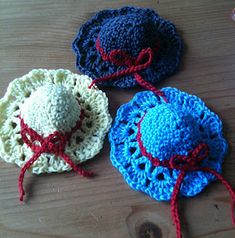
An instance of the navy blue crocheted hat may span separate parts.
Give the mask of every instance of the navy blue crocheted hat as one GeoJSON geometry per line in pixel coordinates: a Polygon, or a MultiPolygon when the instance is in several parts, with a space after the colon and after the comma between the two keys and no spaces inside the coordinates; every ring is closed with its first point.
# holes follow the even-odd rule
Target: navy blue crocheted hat
{"type": "Polygon", "coordinates": [[[79,70],[94,79],[99,78],[106,78],[106,80],[102,80],[104,85],[125,88],[136,86],[139,83],[135,79],[134,73],[140,73],[147,82],[152,83],[156,83],[162,79],[173,74],[179,67],[182,51],[182,41],[176,30],[174,24],[169,21],[162,18],[153,10],[133,7],[122,7],[124,8],[113,10],[104,10],[99,12],[82,26],[72,45],[73,49],[77,56],[76,66],[79,70]],[[112,75],[109,79],[117,79],[111,81],[105,77],[112,75]]]}
{"type": "MultiPolygon", "coordinates": [[[[177,200],[178,195],[189,197],[195,196],[203,190],[209,183],[217,178],[224,184],[229,191],[234,205],[235,201],[235,193],[231,186],[221,175],[221,168],[224,157],[227,151],[227,143],[222,134],[222,123],[218,116],[207,108],[203,101],[197,97],[171,87],[160,90],[164,94],[164,98],[149,91],[139,92],[135,96],[129,103],[121,106],[118,110],[114,124],[109,133],[109,140],[111,144],[111,153],[110,157],[113,165],[118,169],[123,176],[125,180],[133,189],[142,191],[157,200],[171,200],[171,206],[172,215],[177,231],[177,237],[181,237],[177,200]]],[[[233,216],[234,224],[235,220],[233,216]]]]}

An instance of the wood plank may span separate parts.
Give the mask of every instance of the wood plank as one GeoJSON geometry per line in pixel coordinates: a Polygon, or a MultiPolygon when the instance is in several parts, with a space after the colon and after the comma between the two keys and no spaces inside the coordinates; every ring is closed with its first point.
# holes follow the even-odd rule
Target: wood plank
{"type": "MultiPolygon", "coordinates": [[[[71,43],[74,38],[79,27],[97,11],[106,8],[114,8],[133,4],[137,6],[153,8],[162,16],[173,21],[184,39],[186,47],[183,63],[180,72],[159,84],[159,88],[169,86],[176,87],[189,93],[195,94],[202,98],[210,108],[220,115],[224,124],[224,133],[230,144],[230,151],[224,162],[223,175],[235,186],[235,149],[235,23],[231,18],[231,12],[234,7],[234,1],[230,0],[180,0],[113,1],[101,0],[68,0],[64,1],[46,0],[0,0],[0,96],[3,96],[10,81],[17,77],[25,74],[33,68],[66,68],[76,73],[75,57],[71,49],[71,43]]],[[[175,237],[175,230],[170,217],[170,207],[168,203],[157,202],[142,193],[131,190],[123,180],[117,170],[113,168],[109,159],[109,144],[107,139],[104,148],[100,154],[86,165],[99,175],[93,180],[82,179],[73,172],[69,173],[36,176],[27,173],[25,182],[28,198],[25,204],[21,205],[18,200],[17,180],[20,168],[0,161],[0,237],[7,238],[94,238],[124,238],[128,237],[145,238],[175,237]]],[[[180,208],[183,224],[184,237],[216,238],[221,237],[228,238],[235,237],[235,230],[230,221],[230,204],[228,194],[219,182],[211,185],[197,197],[190,199],[181,199],[180,208]]],[[[119,106],[128,101],[141,89],[126,90],[108,89],[104,88],[109,98],[111,111],[113,118],[119,106]]]]}

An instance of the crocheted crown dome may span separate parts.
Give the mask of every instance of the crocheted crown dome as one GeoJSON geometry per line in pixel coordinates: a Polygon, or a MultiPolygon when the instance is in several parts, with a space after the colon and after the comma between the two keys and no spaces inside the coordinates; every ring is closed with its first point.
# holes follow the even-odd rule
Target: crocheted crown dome
{"type": "Polygon", "coordinates": [[[141,124],[140,132],[142,136],[141,138],[143,142],[144,147],[146,148],[147,152],[151,153],[153,157],[158,157],[161,161],[169,159],[172,156],[178,154],[186,154],[193,148],[197,146],[200,142],[202,138],[197,124],[192,115],[186,113],[182,111],[175,108],[170,104],[164,103],[149,109],[146,113],[141,124]]]}
{"type": "MultiPolygon", "coordinates": [[[[128,57],[137,59],[141,51],[150,48],[153,54],[150,65],[140,71],[141,74],[146,81],[152,83],[156,83],[165,78],[173,74],[179,68],[182,52],[183,44],[181,39],[177,32],[173,23],[160,17],[154,10],[134,7],[124,7],[120,9],[104,10],[99,12],[81,27],[72,45],[73,49],[77,56],[76,67],[82,72],[88,75],[93,79],[100,78],[116,73],[129,67],[125,64],[119,65],[108,58],[112,52],[117,50],[128,53],[128,57]]],[[[128,88],[138,85],[133,74],[125,74],[114,80],[102,82],[102,84],[121,88],[128,88]]]]}
{"type": "MultiPolygon", "coordinates": [[[[217,115],[208,109],[205,105],[198,97],[185,93],[173,88],[165,88],[160,91],[164,92],[167,102],[150,91],[138,92],[130,102],[120,107],[118,111],[114,124],[110,131],[109,138],[111,145],[111,153],[110,157],[113,165],[119,170],[128,184],[134,189],[143,191],[152,197],[157,200],[170,200],[172,195],[173,190],[180,173],[180,169],[171,167],[171,161],[175,162],[174,157],[184,160],[188,160],[194,153],[195,161],[199,160],[200,156],[205,156],[201,163],[202,168],[207,167],[221,173],[221,168],[224,157],[227,151],[227,145],[222,133],[222,123],[217,115]],[[204,153],[203,148],[196,156],[194,151],[198,146],[204,144],[208,146],[208,155],[204,153]]],[[[204,172],[199,169],[198,171],[188,171],[185,176],[180,191],[180,195],[188,197],[194,196],[202,191],[215,177],[210,173],[204,172]]]]}
{"type": "Polygon", "coordinates": [[[70,92],[63,86],[59,85],[47,84],[40,87],[29,96],[25,101],[20,108],[21,113],[21,117],[28,126],[36,131],[42,135],[47,136],[56,131],[63,132],[67,132],[71,130],[76,124],[79,119],[81,112],[81,108],[79,104],[74,95],[70,92]]]}
{"type": "Polygon", "coordinates": [[[149,47],[155,47],[157,41],[158,31],[158,25],[150,18],[147,15],[134,13],[129,13],[131,14],[118,16],[111,19],[104,24],[101,29],[99,35],[100,45],[106,53],[108,53],[116,49],[121,49],[127,52],[133,56],[137,56],[142,49],[149,47]]]}

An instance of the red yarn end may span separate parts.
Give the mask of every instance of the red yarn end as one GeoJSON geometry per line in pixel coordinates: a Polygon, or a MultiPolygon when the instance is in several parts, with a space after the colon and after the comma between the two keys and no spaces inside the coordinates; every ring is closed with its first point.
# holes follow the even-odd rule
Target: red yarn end
{"type": "Polygon", "coordinates": [[[203,171],[208,172],[212,174],[225,186],[229,193],[231,198],[231,216],[232,224],[234,224],[235,226],[235,216],[234,212],[235,206],[235,192],[230,183],[220,174],[215,170],[210,168],[202,168],[199,170],[203,171]]]}
{"type": "Polygon", "coordinates": [[[25,192],[24,191],[20,191],[20,195],[19,198],[20,202],[23,202],[23,198],[25,194],[25,192]]]}
{"type": "Polygon", "coordinates": [[[25,192],[23,188],[23,184],[24,174],[23,176],[19,176],[18,183],[19,197],[19,199],[22,203],[23,199],[23,198],[25,194],[25,192]]]}
{"type": "Polygon", "coordinates": [[[84,170],[80,167],[77,166],[77,171],[81,176],[86,177],[94,177],[95,175],[96,174],[92,171],[88,171],[84,170]]]}
{"type": "Polygon", "coordinates": [[[18,182],[19,197],[19,199],[22,203],[23,199],[23,198],[25,194],[23,187],[23,177],[19,177],[18,182]]]}
{"type": "Polygon", "coordinates": [[[90,89],[96,84],[95,79],[88,87],[88,89],[90,89]]]}

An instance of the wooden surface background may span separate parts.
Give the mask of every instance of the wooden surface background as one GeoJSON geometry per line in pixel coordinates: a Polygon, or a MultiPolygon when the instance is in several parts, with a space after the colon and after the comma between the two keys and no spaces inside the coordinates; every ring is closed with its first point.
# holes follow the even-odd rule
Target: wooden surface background
{"type": "MultiPolygon", "coordinates": [[[[33,68],[67,68],[76,73],[75,64],[75,57],[71,49],[71,43],[74,38],[79,27],[97,11],[106,8],[117,8],[128,4],[137,6],[154,8],[162,16],[173,21],[176,25],[186,44],[184,59],[180,72],[160,84],[159,88],[166,86],[173,86],[189,93],[195,94],[202,98],[212,110],[219,114],[224,124],[224,132],[230,146],[230,151],[225,160],[223,171],[224,176],[235,186],[235,136],[235,27],[235,23],[231,18],[231,12],[235,4],[234,0],[184,0],[178,1],[172,0],[144,1],[66,0],[62,1],[42,0],[0,0],[0,96],[2,97],[10,81],[17,77],[25,74],[33,68]]],[[[84,179],[72,172],[60,174],[42,175],[38,176],[27,173],[25,183],[28,199],[26,203],[21,205],[18,200],[17,178],[20,170],[14,165],[0,161],[0,238],[128,238],[167,238],[175,237],[175,230],[170,217],[170,207],[168,203],[157,202],[142,193],[131,190],[123,180],[118,171],[112,167],[109,157],[109,145],[107,139],[104,148],[100,154],[91,162],[87,163],[88,167],[99,175],[93,180],[84,179]]],[[[192,199],[181,199],[180,208],[183,225],[184,237],[229,238],[235,237],[235,230],[230,221],[230,202],[228,194],[224,187],[216,181],[198,196],[192,199]]],[[[130,100],[139,89],[125,91],[105,89],[110,101],[110,110],[114,118],[117,109],[120,105],[130,100]]]]}

